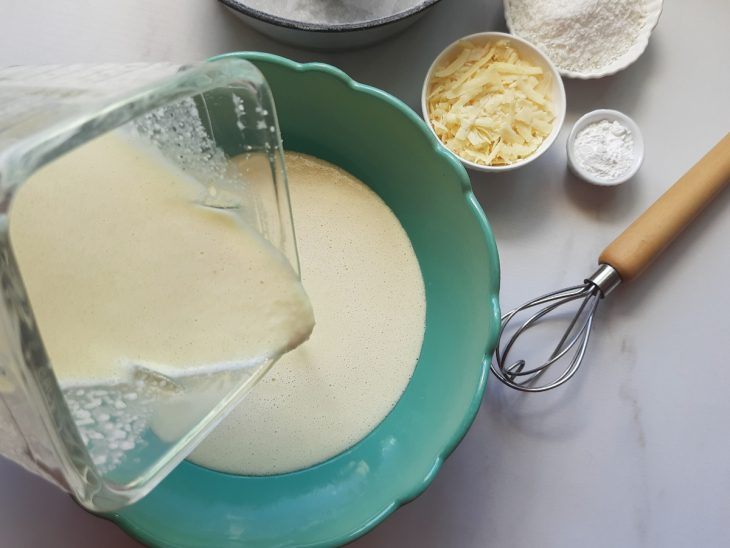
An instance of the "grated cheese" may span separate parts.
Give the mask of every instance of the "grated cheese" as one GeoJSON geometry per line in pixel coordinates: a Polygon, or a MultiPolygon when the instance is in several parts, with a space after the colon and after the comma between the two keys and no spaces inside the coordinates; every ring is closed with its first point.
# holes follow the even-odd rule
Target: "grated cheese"
{"type": "Polygon", "coordinates": [[[429,120],[438,138],[453,152],[462,158],[483,165],[510,165],[533,154],[553,129],[554,114],[550,97],[551,79],[541,68],[528,62],[505,39],[482,45],[464,41],[457,50],[435,69],[427,91],[427,109],[429,120]]]}

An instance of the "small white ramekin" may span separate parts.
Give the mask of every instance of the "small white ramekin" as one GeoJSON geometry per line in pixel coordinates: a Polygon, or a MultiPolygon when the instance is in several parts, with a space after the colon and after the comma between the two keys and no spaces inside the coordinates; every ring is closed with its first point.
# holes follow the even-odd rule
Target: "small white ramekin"
{"type": "Polygon", "coordinates": [[[567,153],[569,166],[575,175],[590,183],[601,186],[614,186],[624,183],[634,176],[642,164],[644,156],[644,145],[642,136],[638,126],[630,117],[616,110],[600,109],[589,112],[576,121],[572,128],[567,141],[567,153]],[[617,121],[632,132],[634,161],[631,167],[619,177],[614,179],[607,179],[594,176],[582,168],[575,157],[574,145],[577,134],[591,124],[603,121],[617,121]]]}

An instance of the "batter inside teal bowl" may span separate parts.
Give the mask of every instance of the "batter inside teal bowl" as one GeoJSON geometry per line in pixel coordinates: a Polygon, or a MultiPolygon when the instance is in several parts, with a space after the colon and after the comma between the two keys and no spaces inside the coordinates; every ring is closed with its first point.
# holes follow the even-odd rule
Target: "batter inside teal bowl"
{"type": "MultiPolygon", "coordinates": [[[[415,252],[406,233],[393,212],[369,187],[338,167],[308,155],[286,151],[286,166],[290,198],[295,222],[301,279],[315,312],[316,325],[309,339],[280,358],[256,387],[189,456],[190,461],[222,472],[259,475],[285,473],[311,467],[339,454],[367,435],[392,410],[413,374],[423,341],[425,321],[425,288],[415,252]]],[[[243,154],[234,160],[245,181],[267,181],[270,165],[264,154],[243,154]]]]}
{"type": "MultiPolygon", "coordinates": [[[[265,476],[246,476],[216,472],[187,462],[179,466],[147,498],[111,516],[133,535],[152,545],[167,546],[274,546],[339,544],[352,540],[381,521],[399,505],[421,493],[471,424],[481,401],[489,365],[484,355],[491,355],[499,325],[498,293],[499,269],[495,243],[488,224],[471,191],[468,177],[459,162],[437,143],[420,119],[404,104],[384,92],[357,84],[337,69],[319,64],[300,65],[269,54],[236,54],[252,60],[266,76],[273,93],[285,148],[320,158],[346,170],[369,186],[394,212],[409,237],[423,276],[426,298],[425,330],[417,367],[395,407],[367,436],[345,451],[320,464],[291,473],[265,476]]],[[[236,154],[235,125],[232,121],[230,154],[236,154]]]]}

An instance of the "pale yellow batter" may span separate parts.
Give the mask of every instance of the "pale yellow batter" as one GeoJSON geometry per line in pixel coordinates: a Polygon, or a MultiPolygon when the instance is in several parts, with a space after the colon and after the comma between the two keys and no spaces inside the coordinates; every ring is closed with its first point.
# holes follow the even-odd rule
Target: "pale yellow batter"
{"type": "MultiPolygon", "coordinates": [[[[312,301],[318,322],[309,341],[283,357],[245,399],[191,455],[192,461],[217,470],[243,474],[273,474],[304,468],[335,456],[367,435],[390,412],[410,380],[420,352],[425,326],[425,291],[420,269],[409,238],[388,206],[364,184],[343,171],[318,159],[288,152],[286,158],[302,271],[302,281],[312,301]]],[[[242,163],[242,170],[250,169],[250,163],[242,163]]]]}
{"type": "Polygon", "coordinates": [[[198,205],[206,189],[152,151],[112,133],[89,143],[40,169],[25,181],[12,202],[10,217],[10,238],[46,349],[58,379],[65,385],[115,382],[125,378],[131,365],[143,366],[168,375],[198,373],[263,361],[268,357],[295,347],[308,337],[313,325],[312,310],[297,275],[281,254],[231,213],[198,205]]]}

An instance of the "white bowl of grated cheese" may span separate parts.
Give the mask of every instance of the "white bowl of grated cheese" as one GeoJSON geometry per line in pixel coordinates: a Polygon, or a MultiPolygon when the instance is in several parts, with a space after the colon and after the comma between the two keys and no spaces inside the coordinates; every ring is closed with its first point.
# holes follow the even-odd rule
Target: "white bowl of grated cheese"
{"type": "Polygon", "coordinates": [[[535,44],[547,54],[563,76],[580,79],[594,79],[614,74],[634,63],[646,49],[651,34],[658,22],[663,6],[663,0],[574,0],[570,3],[563,0],[503,0],[506,24],[510,32],[535,44]]]}
{"type": "Polygon", "coordinates": [[[563,82],[556,68],[540,50],[521,38],[498,32],[484,32],[466,36],[450,44],[433,62],[424,80],[421,99],[422,114],[429,128],[444,146],[448,149],[469,169],[487,172],[505,171],[526,165],[540,156],[552,145],[562,126],[566,110],[566,100],[563,82]]]}

